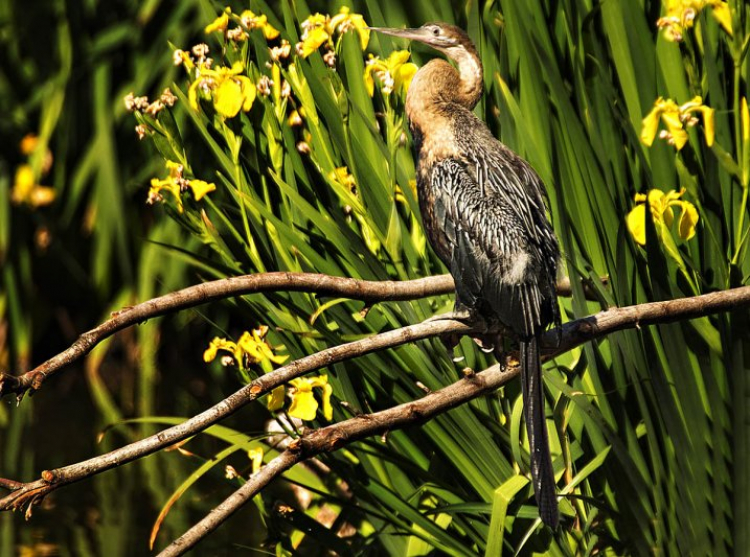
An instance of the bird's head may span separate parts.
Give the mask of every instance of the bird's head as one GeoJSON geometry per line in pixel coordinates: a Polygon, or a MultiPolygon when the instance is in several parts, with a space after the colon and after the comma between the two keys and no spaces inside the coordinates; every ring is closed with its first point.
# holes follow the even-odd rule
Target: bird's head
{"type": "Polygon", "coordinates": [[[421,42],[445,54],[450,58],[455,59],[461,56],[461,51],[476,52],[474,45],[469,37],[463,30],[456,26],[445,23],[435,22],[437,23],[428,23],[418,28],[409,28],[403,29],[370,27],[369,29],[376,32],[392,36],[421,42]]]}
{"type": "MultiPolygon", "coordinates": [[[[476,48],[466,32],[456,26],[444,23],[428,23],[418,28],[404,29],[370,27],[373,31],[400,38],[421,42],[439,51],[455,63],[459,72],[446,72],[444,66],[434,61],[423,66],[416,75],[412,84],[422,82],[422,89],[433,89],[438,82],[442,84],[441,90],[429,94],[437,93],[443,98],[450,98],[472,110],[477,103],[483,90],[483,72],[481,60],[476,48]],[[428,74],[432,77],[420,80],[420,76],[424,77],[428,74]],[[450,82],[455,76],[456,82],[450,82]]],[[[409,113],[409,101],[407,97],[407,113],[409,113]]],[[[411,112],[410,119],[415,115],[411,112]]],[[[414,95],[415,100],[420,95],[414,95]]]]}

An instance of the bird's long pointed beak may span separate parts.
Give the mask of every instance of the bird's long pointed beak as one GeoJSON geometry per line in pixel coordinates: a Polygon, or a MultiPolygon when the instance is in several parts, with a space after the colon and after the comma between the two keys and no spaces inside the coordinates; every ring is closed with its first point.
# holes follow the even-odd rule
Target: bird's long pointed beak
{"type": "Polygon", "coordinates": [[[405,39],[412,40],[424,41],[428,36],[422,28],[407,28],[403,29],[393,28],[368,27],[367,29],[383,34],[405,39]]]}

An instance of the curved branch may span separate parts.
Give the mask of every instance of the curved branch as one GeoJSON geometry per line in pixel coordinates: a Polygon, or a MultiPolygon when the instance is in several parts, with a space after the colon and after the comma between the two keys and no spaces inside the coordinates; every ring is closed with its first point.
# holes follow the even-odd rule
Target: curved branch
{"type": "Polygon", "coordinates": [[[450,274],[405,281],[370,281],[310,273],[272,272],[234,277],[207,282],[182,289],[121,310],[113,314],[111,318],[90,331],[83,333],[70,347],[23,375],[15,376],[0,372],[0,398],[14,392],[20,400],[26,392],[39,390],[46,378],[90,352],[97,344],[120,330],[166,314],[222,299],[256,293],[279,291],[307,292],[322,295],[345,297],[366,302],[405,301],[454,292],[454,283],[450,274]]]}

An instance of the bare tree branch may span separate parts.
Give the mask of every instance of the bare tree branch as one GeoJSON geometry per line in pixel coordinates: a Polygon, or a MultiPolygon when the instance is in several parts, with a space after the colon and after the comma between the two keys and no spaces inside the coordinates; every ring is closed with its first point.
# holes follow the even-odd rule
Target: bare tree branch
{"type": "Polygon", "coordinates": [[[39,390],[45,379],[88,353],[99,343],[120,330],[166,314],[227,298],[262,292],[287,291],[316,293],[320,295],[346,297],[367,302],[405,301],[454,292],[454,283],[450,274],[405,281],[368,281],[310,273],[273,272],[220,279],[192,286],[124,309],[113,314],[112,318],[80,336],[69,348],[23,375],[15,376],[0,372],[0,398],[13,393],[20,399],[26,392],[39,390]]]}
{"type": "MultiPolygon", "coordinates": [[[[315,369],[377,350],[443,334],[457,333],[468,334],[473,330],[466,325],[455,321],[443,320],[414,325],[325,350],[282,367],[254,381],[210,409],[179,425],[165,430],[158,434],[81,463],[42,473],[42,479],[33,482],[23,483],[0,479],[0,486],[14,491],[0,501],[0,510],[14,510],[27,506],[27,512],[52,490],[147,455],[198,433],[279,385],[315,369]]],[[[622,329],[658,323],[667,323],[750,306],[750,286],[731,290],[671,301],[650,303],[622,308],[614,308],[565,324],[558,345],[556,331],[549,331],[543,339],[546,358],[553,357],[583,343],[622,329]]],[[[475,380],[464,380],[448,388],[446,396],[452,403],[426,415],[419,406],[404,418],[394,409],[386,411],[399,418],[394,422],[379,422],[368,416],[361,417],[383,427],[387,430],[422,421],[436,414],[486,392],[483,388],[465,390],[465,384],[478,385],[475,380]]],[[[335,427],[344,427],[345,436],[342,442],[347,443],[371,434],[369,429],[345,429],[360,422],[350,420],[324,429],[326,439],[338,439],[335,427]]],[[[193,540],[193,545],[239,508],[225,503],[211,514],[213,527],[207,530],[205,521],[200,522],[203,534],[193,540]]],[[[307,437],[296,445],[295,451],[301,451],[302,457],[280,461],[277,475],[295,463],[313,455],[304,450],[307,437]]],[[[310,437],[314,440],[323,434],[315,433],[310,437]]],[[[513,371],[506,365],[505,376],[513,371]]],[[[416,402],[430,401],[434,399],[427,397],[416,402]]],[[[250,496],[239,499],[245,502],[250,496]]],[[[335,441],[328,450],[334,449],[335,441]]]]}
{"type": "MultiPolygon", "coordinates": [[[[46,379],[90,352],[97,344],[120,330],[166,314],[227,298],[262,292],[289,291],[315,293],[319,295],[344,297],[367,302],[405,301],[454,292],[453,278],[448,274],[406,281],[369,281],[310,273],[273,272],[235,277],[212,281],[189,287],[124,309],[113,314],[112,318],[93,329],[82,334],[69,348],[24,374],[16,376],[0,372],[0,398],[14,393],[20,401],[26,392],[39,390],[46,379]]],[[[562,296],[569,296],[572,291],[570,280],[566,278],[559,282],[558,293],[562,296]]]]}

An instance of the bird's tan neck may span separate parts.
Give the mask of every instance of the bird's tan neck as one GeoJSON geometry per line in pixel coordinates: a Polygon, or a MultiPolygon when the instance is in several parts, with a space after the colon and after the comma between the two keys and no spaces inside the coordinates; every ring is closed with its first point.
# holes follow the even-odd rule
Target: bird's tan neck
{"type": "Polygon", "coordinates": [[[461,46],[452,48],[446,54],[458,65],[458,70],[441,58],[432,59],[418,71],[411,83],[406,98],[406,113],[412,126],[417,128],[426,138],[433,133],[444,133],[443,129],[449,122],[451,114],[458,106],[470,110],[474,108],[482,95],[482,64],[475,50],[468,50],[461,46]]]}
{"type": "Polygon", "coordinates": [[[482,92],[482,67],[478,58],[461,49],[467,57],[451,56],[459,65],[459,71],[443,59],[433,59],[420,69],[413,79],[408,90],[405,109],[411,126],[419,132],[422,141],[421,150],[423,155],[433,159],[439,159],[452,156],[457,153],[443,151],[453,149],[457,144],[453,136],[454,132],[452,122],[456,110],[471,110],[477,104],[482,92]]]}

